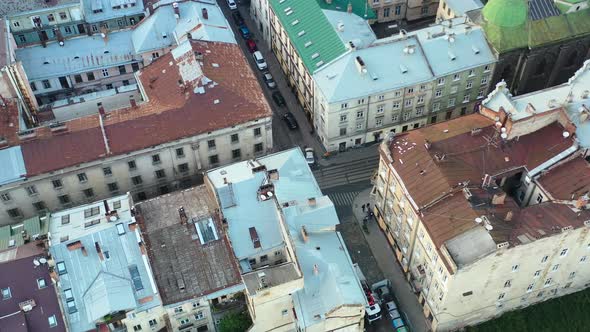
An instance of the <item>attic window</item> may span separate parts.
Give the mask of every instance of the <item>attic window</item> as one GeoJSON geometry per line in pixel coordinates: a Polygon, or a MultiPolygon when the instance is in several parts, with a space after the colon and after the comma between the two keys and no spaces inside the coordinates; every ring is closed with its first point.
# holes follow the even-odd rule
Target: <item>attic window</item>
{"type": "Polygon", "coordinates": [[[293,26],[297,25],[299,22],[299,20],[298,19],[294,20],[291,24],[293,26]]]}
{"type": "Polygon", "coordinates": [[[315,52],[317,53],[315,53],[311,55],[311,59],[315,59],[319,57],[319,53],[315,52]]]}
{"type": "Polygon", "coordinates": [[[300,37],[304,35],[305,34],[305,30],[303,30],[299,32],[298,35],[300,37]]]}
{"type": "Polygon", "coordinates": [[[304,45],[306,48],[312,45],[313,44],[312,41],[309,41],[304,44],[304,45]]]}
{"type": "Polygon", "coordinates": [[[107,50],[106,50],[102,53],[107,54],[111,52],[107,50]]]}
{"type": "Polygon", "coordinates": [[[324,61],[319,61],[316,65],[316,67],[319,67],[323,65],[324,63],[324,61]]]}
{"type": "Polygon", "coordinates": [[[79,59],[81,58],[77,55],[73,57],[75,58],[73,59],[79,59]]]}

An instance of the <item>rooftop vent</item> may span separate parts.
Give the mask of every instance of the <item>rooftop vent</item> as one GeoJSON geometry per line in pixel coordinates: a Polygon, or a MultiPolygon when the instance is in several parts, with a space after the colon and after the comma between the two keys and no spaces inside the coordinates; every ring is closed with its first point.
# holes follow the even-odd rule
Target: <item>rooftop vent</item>
{"type": "Polygon", "coordinates": [[[479,54],[480,52],[479,48],[478,48],[474,45],[472,45],[472,49],[475,54],[479,54]]]}
{"type": "Polygon", "coordinates": [[[408,72],[408,68],[405,65],[401,64],[399,65],[401,73],[404,74],[408,72]]]}
{"type": "Polygon", "coordinates": [[[448,51],[448,55],[451,61],[454,61],[456,59],[456,55],[451,51],[448,51]]]}
{"type": "Polygon", "coordinates": [[[179,19],[180,17],[180,13],[179,4],[176,2],[175,1],[172,5],[174,11],[174,15],[176,19],[179,19]]]}
{"type": "Polygon", "coordinates": [[[308,240],[308,234],[306,229],[304,225],[302,226],[301,227],[301,234],[303,242],[307,242],[308,240]]]}
{"type": "Polygon", "coordinates": [[[337,29],[339,32],[343,32],[344,30],[344,23],[340,21],[337,24],[337,29]]]}
{"type": "Polygon", "coordinates": [[[406,54],[413,54],[415,51],[416,44],[410,44],[405,47],[404,46],[403,52],[406,54]]]}
{"type": "Polygon", "coordinates": [[[366,65],[364,61],[360,56],[356,56],[355,61],[355,62],[357,69],[361,75],[363,75],[367,73],[367,70],[366,65]]]}
{"type": "Polygon", "coordinates": [[[202,15],[204,19],[208,19],[208,12],[206,8],[202,8],[202,15]]]}
{"type": "Polygon", "coordinates": [[[250,237],[254,248],[260,248],[261,246],[261,244],[256,230],[255,227],[250,227],[249,230],[250,237]]]}
{"type": "Polygon", "coordinates": [[[314,197],[310,197],[312,198],[308,198],[308,205],[313,207],[316,206],[316,198],[314,197]]]}

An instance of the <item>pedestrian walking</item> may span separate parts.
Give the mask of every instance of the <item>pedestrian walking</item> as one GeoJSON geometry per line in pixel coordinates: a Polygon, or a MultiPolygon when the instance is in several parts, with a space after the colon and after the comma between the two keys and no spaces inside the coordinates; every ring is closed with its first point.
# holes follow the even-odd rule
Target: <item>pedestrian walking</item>
{"type": "Polygon", "coordinates": [[[362,211],[365,212],[365,204],[363,204],[362,207],[362,211]]]}
{"type": "Polygon", "coordinates": [[[370,203],[367,203],[366,206],[368,212],[370,209],[370,203]]]}

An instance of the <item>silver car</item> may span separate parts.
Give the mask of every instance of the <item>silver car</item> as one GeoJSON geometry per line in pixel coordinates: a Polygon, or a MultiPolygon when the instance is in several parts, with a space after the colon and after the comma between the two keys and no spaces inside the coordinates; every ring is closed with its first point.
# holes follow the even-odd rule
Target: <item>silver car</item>
{"type": "Polygon", "coordinates": [[[263,74],[263,78],[268,87],[272,89],[276,88],[276,83],[273,78],[272,75],[268,72],[266,72],[263,74]]]}

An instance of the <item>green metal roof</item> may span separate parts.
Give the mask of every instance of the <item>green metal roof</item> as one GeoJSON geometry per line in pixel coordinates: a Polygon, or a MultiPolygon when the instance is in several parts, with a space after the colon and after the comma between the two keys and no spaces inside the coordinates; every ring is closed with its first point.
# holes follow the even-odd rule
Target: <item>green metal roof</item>
{"type": "Polygon", "coordinates": [[[4,226],[0,227],[0,250],[16,247],[24,244],[24,240],[22,232],[24,230],[28,236],[32,237],[36,235],[40,236],[44,236],[47,234],[49,226],[49,220],[48,216],[37,216],[24,220],[22,223],[4,226]],[[12,245],[11,240],[15,240],[12,245]]]}
{"type": "Polygon", "coordinates": [[[347,51],[343,43],[332,26],[329,22],[316,0],[271,0],[270,4],[273,11],[279,20],[288,35],[291,42],[297,51],[303,63],[308,70],[311,75],[324,65],[335,59],[347,51]]]}
{"type": "Polygon", "coordinates": [[[482,25],[487,39],[497,52],[502,53],[512,50],[525,47],[535,47],[556,42],[563,40],[576,38],[590,34],[590,8],[574,12],[532,21],[528,20],[523,25],[511,27],[498,25],[488,20],[484,12],[484,21],[482,25]]]}
{"type": "Polygon", "coordinates": [[[329,5],[327,0],[316,0],[322,9],[332,10],[346,12],[348,7],[349,2],[352,6],[352,12],[358,16],[367,20],[376,20],[377,16],[375,12],[368,4],[368,0],[332,0],[329,5]]]}
{"type": "Polygon", "coordinates": [[[486,21],[487,22],[496,26],[503,27],[516,27],[524,25],[527,20],[527,7],[525,1],[521,0],[491,0],[483,7],[482,13],[486,21]]]}

